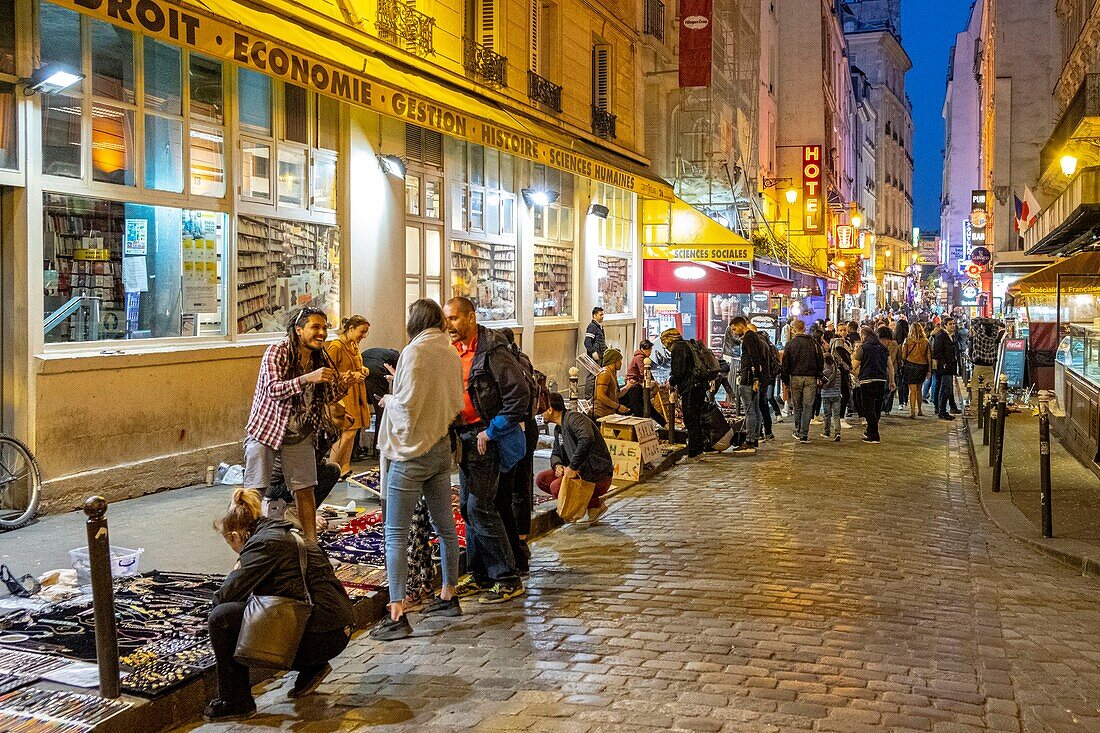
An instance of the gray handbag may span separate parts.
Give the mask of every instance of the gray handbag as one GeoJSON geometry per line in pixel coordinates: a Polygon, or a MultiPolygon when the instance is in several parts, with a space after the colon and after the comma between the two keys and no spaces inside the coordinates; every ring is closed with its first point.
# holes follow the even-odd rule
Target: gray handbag
{"type": "Polygon", "coordinates": [[[241,629],[233,657],[237,662],[247,666],[284,670],[291,668],[313,609],[313,604],[306,576],[306,549],[304,541],[297,532],[292,532],[298,551],[300,569],[307,601],[277,596],[250,595],[244,610],[241,629]]]}

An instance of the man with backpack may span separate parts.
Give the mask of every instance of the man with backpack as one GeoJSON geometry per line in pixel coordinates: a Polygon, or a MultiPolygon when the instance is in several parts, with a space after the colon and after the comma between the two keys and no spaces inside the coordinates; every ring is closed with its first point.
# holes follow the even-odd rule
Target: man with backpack
{"type": "Polygon", "coordinates": [[[671,369],[669,384],[673,391],[679,394],[688,438],[687,446],[689,459],[701,460],[707,444],[702,425],[702,413],[707,400],[711,381],[718,376],[717,360],[713,353],[697,342],[686,342],[676,328],[668,328],[660,334],[662,345],[671,353],[671,369]],[[710,365],[702,351],[710,352],[710,365]]]}
{"type": "Polygon", "coordinates": [[[738,315],[730,322],[730,328],[739,338],[741,345],[741,354],[738,373],[738,390],[741,403],[744,407],[746,422],[746,440],[733,452],[745,454],[754,454],[757,448],[761,422],[760,399],[768,373],[770,358],[770,351],[759,334],[751,329],[746,318],[738,315]]]}

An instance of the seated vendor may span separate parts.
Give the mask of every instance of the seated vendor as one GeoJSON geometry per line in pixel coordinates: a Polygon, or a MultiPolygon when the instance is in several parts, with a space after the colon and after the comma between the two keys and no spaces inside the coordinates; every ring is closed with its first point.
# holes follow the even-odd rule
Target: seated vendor
{"type": "Polygon", "coordinates": [[[617,349],[611,348],[605,351],[602,359],[603,367],[596,377],[593,404],[595,416],[599,418],[617,414],[624,415],[629,414],[630,409],[620,403],[620,396],[626,389],[620,390],[617,377],[623,363],[622,353],[617,349]]]}
{"type": "Polygon", "coordinates": [[[299,673],[287,697],[296,698],[313,693],[331,671],[330,661],[346,649],[354,621],[352,606],[330,563],[316,544],[306,543],[306,570],[304,582],[299,559],[299,545],[290,523],[261,517],[261,500],[258,491],[237,488],[226,514],[214,525],[239,557],[237,567],[230,573],[214,596],[214,605],[208,619],[210,639],[217,663],[218,697],[206,706],[202,716],[207,723],[243,720],[255,716],[256,708],[249,681],[249,669],[235,660],[234,655],[242,628],[245,605],[250,596],[276,596],[305,600],[307,587],[314,606],[291,668],[299,673]]]}
{"type": "Polygon", "coordinates": [[[557,498],[563,477],[577,478],[594,483],[595,487],[588,509],[588,520],[594,522],[608,509],[602,498],[612,483],[614,467],[607,445],[597,424],[587,415],[578,411],[566,410],[564,399],[559,393],[551,393],[549,399],[550,407],[543,415],[544,423],[557,425],[551,459],[551,468],[539,473],[535,480],[540,490],[557,498]]]}

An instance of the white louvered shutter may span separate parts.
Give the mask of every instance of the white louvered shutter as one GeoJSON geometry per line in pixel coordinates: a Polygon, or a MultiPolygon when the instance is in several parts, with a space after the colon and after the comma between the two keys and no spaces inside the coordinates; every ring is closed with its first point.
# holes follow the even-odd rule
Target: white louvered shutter
{"type": "Polygon", "coordinates": [[[543,71],[540,67],[540,38],[541,28],[543,21],[543,11],[542,0],[530,0],[531,21],[530,32],[530,70],[539,75],[544,75],[543,71]]]}
{"type": "Polygon", "coordinates": [[[475,29],[475,41],[488,49],[496,51],[495,39],[497,22],[495,0],[478,0],[475,4],[476,8],[475,29]]]}
{"type": "Polygon", "coordinates": [[[611,78],[610,59],[611,50],[609,44],[597,44],[593,46],[592,57],[592,105],[598,109],[605,111],[610,110],[610,94],[611,78]]]}

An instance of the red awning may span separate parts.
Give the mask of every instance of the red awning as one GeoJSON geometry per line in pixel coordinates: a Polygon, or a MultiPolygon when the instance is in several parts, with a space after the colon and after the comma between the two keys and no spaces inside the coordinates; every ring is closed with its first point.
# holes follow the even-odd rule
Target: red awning
{"type": "Polygon", "coordinates": [[[643,290],[660,292],[697,292],[719,294],[745,294],[766,290],[772,292],[789,294],[793,283],[789,280],[757,272],[752,277],[747,269],[716,262],[694,262],[645,259],[643,263],[643,290]],[[691,268],[688,272],[680,268],[691,268]]]}

